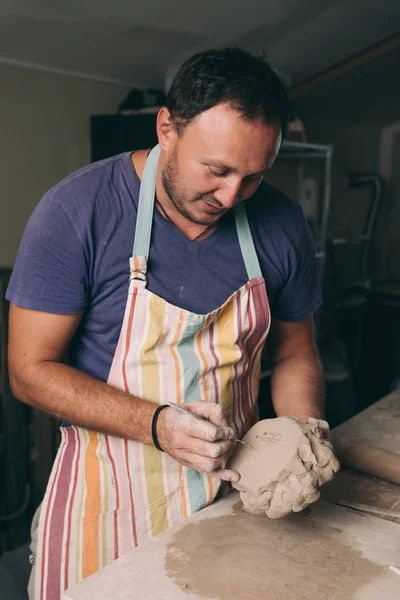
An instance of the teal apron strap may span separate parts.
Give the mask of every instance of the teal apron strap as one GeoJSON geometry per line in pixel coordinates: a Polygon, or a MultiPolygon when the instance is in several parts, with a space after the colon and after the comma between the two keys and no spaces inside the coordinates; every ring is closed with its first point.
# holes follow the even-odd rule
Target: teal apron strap
{"type": "Polygon", "coordinates": [[[134,242],[133,251],[133,256],[144,256],[148,258],[149,254],[154,207],[155,191],[158,162],[160,153],[160,146],[156,145],[151,151],[146,160],[141,182],[134,242]]]}
{"type": "Polygon", "coordinates": [[[251,233],[248,221],[245,202],[243,201],[236,206],[234,210],[237,232],[240,246],[248,277],[249,280],[263,277],[251,233]]]}

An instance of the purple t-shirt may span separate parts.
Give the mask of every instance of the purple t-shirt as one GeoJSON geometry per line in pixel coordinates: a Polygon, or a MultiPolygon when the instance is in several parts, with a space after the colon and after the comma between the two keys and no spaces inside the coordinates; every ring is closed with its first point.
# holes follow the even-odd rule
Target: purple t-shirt
{"type": "MultiPolygon", "coordinates": [[[[19,306],[59,314],[71,314],[85,312],[70,347],[69,357],[73,365],[103,381],[107,380],[121,327],[128,293],[129,261],[133,247],[140,183],[131,161],[129,152],[90,165],[70,175],[44,195],[28,221],[6,295],[7,299],[19,306]]],[[[155,210],[149,258],[148,289],[176,306],[200,314],[213,311],[248,280],[238,241],[233,214],[229,213],[223,217],[220,225],[209,237],[193,243],[155,210]]],[[[268,293],[272,317],[286,321],[299,321],[312,314],[322,301],[312,238],[300,206],[264,182],[252,198],[246,201],[249,223],[268,293]]]]}

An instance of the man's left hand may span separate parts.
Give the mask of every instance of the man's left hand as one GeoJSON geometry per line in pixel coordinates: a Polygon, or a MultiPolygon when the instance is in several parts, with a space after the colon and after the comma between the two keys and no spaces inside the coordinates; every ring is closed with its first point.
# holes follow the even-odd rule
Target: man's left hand
{"type": "MultiPolygon", "coordinates": [[[[330,439],[330,427],[327,421],[311,417],[307,419],[307,423],[311,425],[317,425],[322,439],[329,441],[330,439]]],[[[318,431],[317,429],[316,434],[318,437],[318,431]]]]}

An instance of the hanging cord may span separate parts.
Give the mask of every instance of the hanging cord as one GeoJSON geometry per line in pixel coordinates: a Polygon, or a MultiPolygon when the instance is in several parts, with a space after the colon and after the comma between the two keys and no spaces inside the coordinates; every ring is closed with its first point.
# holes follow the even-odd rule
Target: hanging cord
{"type": "MultiPolygon", "coordinates": [[[[160,208],[162,213],[164,217],[167,221],[171,222],[171,220],[168,215],[164,208],[158,200],[156,198],[156,205],[160,208]]],[[[213,223],[208,226],[197,236],[193,239],[191,240],[194,242],[198,241],[210,228],[215,226],[215,223],[213,223]]]]}

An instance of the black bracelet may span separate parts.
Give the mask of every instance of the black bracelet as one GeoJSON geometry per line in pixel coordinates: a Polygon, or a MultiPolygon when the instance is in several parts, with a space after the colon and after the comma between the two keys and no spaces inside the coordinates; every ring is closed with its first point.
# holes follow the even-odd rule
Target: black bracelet
{"type": "Polygon", "coordinates": [[[157,423],[159,415],[163,409],[168,408],[170,407],[167,405],[160,405],[156,410],[153,416],[151,430],[153,442],[157,450],[164,452],[164,451],[161,447],[158,441],[157,432],[157,423]]]}

